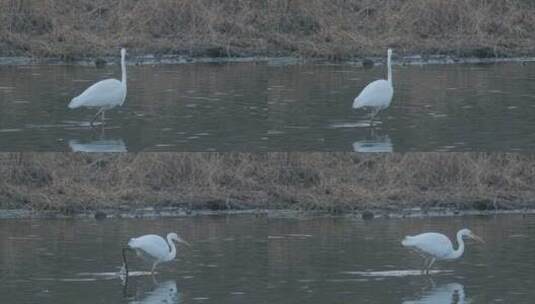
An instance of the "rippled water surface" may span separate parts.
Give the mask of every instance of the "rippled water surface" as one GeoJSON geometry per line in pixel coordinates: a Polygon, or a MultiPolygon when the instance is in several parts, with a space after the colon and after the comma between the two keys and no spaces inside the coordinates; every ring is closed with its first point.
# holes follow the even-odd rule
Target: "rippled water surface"
{"type": "Polygon", "coordinates": [[[120,70],[115,64],[102,69],[76,66],[0,66],[0,151],[214,151],[383,151],[529,151],[535,148],[535,63],[525,64],[394,66],[395,95],[391,107],[380,115],[378,124],[370,130],[366,111],[354,112],[351,108],[352,100],[366,84],[373,80],[384,77],[384,66],[367,70],[353,66],[320,64],[292,65],[238,63],[234,64],[204,64],[153,66],[129,66],[128,98],[122,108],[109,111],[104,124],[91,129],[88,124],[96,111],[86,109],[70,110],[66,107],[70,99],[98,80],[119,76],[120,70]]]}
{"type": "Polygon", "coordinates": [[[147,220],[42,220],[26,221],[0,220],[0,303],[373,303],[533,303],[535,299],[535,216],[513,216],[443,218],[363,221],[346,218],[314,218],[292,219],[247,216],[211,217],[147,220]],[[456,262],[437,262],[432,276],[422,276],[419,270],[423,260],[401,247],[400,240],[404,235],[433,230],[452,236],[460,227],[469,227],[487,241],[485,245],[469,242],[464,256],[456,262]],[[130,269],[133,275],[124,287],[118,275],[121,259],[121,247],[130,237],[151,232],[161,234],[175,230],[192,244],[191,248],[179,248],[177,260],[160,266],[154,279],[146,272],[150,267],[130,256],[130,269]]]}

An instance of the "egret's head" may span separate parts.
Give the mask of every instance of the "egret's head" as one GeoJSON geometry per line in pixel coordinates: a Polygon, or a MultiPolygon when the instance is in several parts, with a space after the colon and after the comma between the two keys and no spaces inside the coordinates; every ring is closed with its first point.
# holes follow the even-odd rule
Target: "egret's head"
{"type": "Polygon", "coordinates": [[[190,244],[186,241],[184,240],[175,233],[170,233],[168,236],[168,238],[178,243],[180,243],[184,244],[188,246],[190,246],[190,244]]]}
{"type": "Polygon", "coordinates": [[[122,48],[121,51],[121,56],[124,56],[122,57],[126,56],[127,53],[126,48],[122,48]]]}
{"type": "Polygon", "coordinates": [[[473,239],[479,242],[484,243],[484,240],[480,237],[475,234],[470,230],[466,228],[464,229],[463,229],[459,232],[463,237],[465,236],[469,238],[473,239]]]}
{"type": "Polygon", "coordinates": [[[391,57],[393,52],[391,48],[389,48],[388,51],[388,56],[391,57]]]}

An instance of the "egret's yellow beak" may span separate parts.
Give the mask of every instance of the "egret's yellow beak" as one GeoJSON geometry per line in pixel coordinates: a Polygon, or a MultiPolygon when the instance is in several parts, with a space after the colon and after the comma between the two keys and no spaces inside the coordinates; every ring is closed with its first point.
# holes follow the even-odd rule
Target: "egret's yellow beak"
{"type": "Polygon", "coordinates": [[[471,238],[481,243],[485,243],[485,241],[480,237],[474,234],[471,234],[471,238]]]}
{"type": "Polygon", "coordinates": [[[191,247],[191,245],[186,241],[180,238],[177,240],[177,241],[186,245],[189,247],[191,247]]]}

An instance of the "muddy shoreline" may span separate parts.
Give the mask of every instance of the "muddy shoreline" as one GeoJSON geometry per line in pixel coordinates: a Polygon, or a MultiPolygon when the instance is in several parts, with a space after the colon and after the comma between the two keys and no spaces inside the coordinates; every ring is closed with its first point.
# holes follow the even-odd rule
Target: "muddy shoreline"
{"type": "MultiPolygon", "coordinates": [[[[327,58],[285,57],[260,56],[216,57],[199,57],[183,55],[161,55],[147,54],[149,55],[131,56],[127,59],[127,65],[169,65],[192,64],[220,64],[243,63],[260,63],[274,65],[317,64],[333,64],[350,65],[367,68],[376,65],[383,65],[386,59],[382,57],[370,57],[354,58],[346,60],[335,60],[327,58]]],[[[394,57],[393,65],[422,65],[435,64],[439,65],[448,64],[485,64],[508,63],[520,63],[535,62],[535,57],[530,56],[516,57],[465,57],[450,55],[421,55],[417,54],[415,55],[394,57]]],[[[64,65],[105,67],[103,66],[118,64],[118,56],[93,57],[65,60],[59,57],[51,57],[47,58],[17,56],[13,57],[0,57],[0,66],[43,65],[64,65]]]]}
{"type": "Polygon", "coordinates": [[[22,209],[0,209],[0,220],[54,219],[94,219],[98,220],[111,219],[130,219],[139,218],[146,219],[192,217],[205,216],[236,216],[245,215],[272,218],[304,218],[329,216],[338,217],[347,217],[364,220],[383,219],[416,218],[471,216],[509,215],[514,214],[535,215],[535,208],[503,209],[486,210],[468,209],[444,208],[439,207],[427,208],[414,207],[397,210],[379,208],[357,211],[337,212],[283,209],[261,209],[263,208],[236,210],[237,209],[221,210],[192,209],[177,207],[166,207],[162,208],[146,207],[129,210],[119,209],[105,209],[67,213],[60,211],[37,211],[22,209]]]}

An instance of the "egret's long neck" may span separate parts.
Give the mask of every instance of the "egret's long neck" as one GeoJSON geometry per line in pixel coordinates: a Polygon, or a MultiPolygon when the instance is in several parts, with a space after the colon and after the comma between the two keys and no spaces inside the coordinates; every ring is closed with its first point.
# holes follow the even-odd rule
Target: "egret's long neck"
{"type": "Polygon", "coordinates": [[[122,83],[126,88],[127,78],[126,66],[125,59],[125,54],[122,54],[121,59],[122,78],[122,83]]]}
{"type": "Polygon", "coordinates": [[[452,254],[449,257],[452,259],[456,259],[460,257],[463,253],[465,248],[465,245],[462,236],[461,232],[459,231],[457,234],[457,238],[458,246],[457,250],[454,250],[452,254]]]}
{"type": "Polygon", "coordinates": [[[391,60],[391,54],[390,52],[388,53],[387,62],[388,73],[388,77],[387,79],[390,84],[391,86],[393,81],[392,79],[392,75],[391,60]]]}
{"type": "Polygon", "coordinates": [[[171,240],[169,234],[167,237],[167,241],[171,249],[167,258],[168,262],[169,261],[173,260],[176,256],[176,248],[174,242],[171,240]]]}

